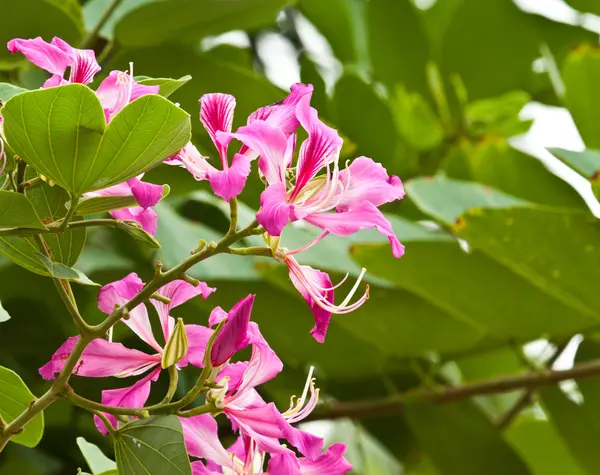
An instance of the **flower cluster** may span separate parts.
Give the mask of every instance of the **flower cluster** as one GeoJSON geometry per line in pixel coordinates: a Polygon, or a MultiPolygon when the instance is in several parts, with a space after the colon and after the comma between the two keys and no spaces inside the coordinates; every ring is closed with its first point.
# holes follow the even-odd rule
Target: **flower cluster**
{"type": "MultiPolygon", "coordinates": [[[[74,366],[67,366],[83,335],[68,338],[40,370],[42,377],[51,381],[66,368],[79,377],[140,377],[132,386],[102,391],[102,410],[96,411],[95,424],[104,435],[119,427],[119,421],[110,408],[146,409],[152,386],[166,369],[172,382],[177,383],[177,372],[189,364],[203,369],[189,400],[174,409],[181,422],[188,453],[196,459],[192,464],[194,474],[342,474],[352,469],[344,457],[346,447],[339,443],[324,449],[322,439],[292,426],[309,415],[319,400],[311,370],[301,397],[283,412],[263,399],[256,389],[282,371],[283,365],[250,318],[255,296],[250,294],[227,311],[219,307],[212,309],[207,326],[185,324],[171,316],[172,309],[199,295],[206,300],[216,289],[192,279],[171,280],[147,297],[159,316],[161,336],[156,337],[143,298],[133,309],[127,306],[149,287],[134,273],[101,288],[97,307],[107,315],[115,315],[148,345],[148,352],[130,348],[95,334],[75,356],[82,355],[74,366]],[[216,417],[223,414],[238,437],[236,442],[226,450],[220,442],[216,417]],[[248,361],[234,361],[239,351],[249,347],[252,351],[248,361]],[[185,409],[202,393],[206,399],[203,407],[185,409]]],[[[327,273],[299,263],[295,257],[331,235],[346,236],[373,227],[389,240],[395,258],[405,251],[379,206],[404,197],[402,182],[370,158],[360,157],[343,167],[339,166],[342,140],[336,131],[321,121],[311,104],[312,85],[294,84],[285,100],[259,109],[249,116],[245,125],[233,130],[235,98],[225,93],[206,94],[200,98],[200,120],[213,142],[221,164],[215,167],[191,142],[164,163],[186,168],[197,181],[207,180],[215,195],[235,205],[256,161],[260,178],[265,184],[253,230],[263,234],[269,255],[288,267],[290,279],[310,307],[316,323],[310,334],[323,343],[332,314],[346,314],[360,307],[368,299],[368,288],[352,302],[365,270],[340,304],[335,303],[335,288],[327,273]],[[299,249],[283,248],[281,238],[284,229],[299,220],[320,230],[319,236],[299,249]],[[301,127],[307,138],[297,147],[297,132],[301,127]],[[230,146],[236,141],[236,151],[230,160],[230,146]]],[[[37,38],[29,40],[14,39],[7,46],[12,53],[21,52],[33,63],[51,73],[43,88],[73,83],[89,84],[100,70],[93,51],[75,49],[56,37],[49,43],[37,38]]],[[[143,182],[141,175],[114,186],[86,194],[86,196],[133,196],[140,206],[110,211],[114,219],[138,221],[148,233],[155,234],[158,218],[152,208],[165,194],[165,187],[143,182]]],[[[130,102],[146,94],[158,94],[158,87],[141,85],[134,80],[131,67],[129,72],[112,71],[95,91],[104,111],[107,123],[130,102]]],[[[142,418],[140,412],[127,413],[142,418]]]]}

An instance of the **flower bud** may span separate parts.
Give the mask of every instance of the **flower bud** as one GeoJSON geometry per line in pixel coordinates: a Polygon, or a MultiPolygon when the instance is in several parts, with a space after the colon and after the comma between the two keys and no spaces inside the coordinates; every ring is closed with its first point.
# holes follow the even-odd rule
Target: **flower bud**
{"type": "Polygon", "coordinates": [[[250,295],[237,303],[228,314],[226,322],[216,338],[211,350],[210,356],[212,367],[219,367],[228,361],[233,355],[237,351],[248,345],[248,327],[254,300],[254,295],[250,295]]]}
{"type": "Polygon", "coordinates": [[[189,346],[187,337],[182,319],[179,318],[164,349],[161,360],[161,365],[163,369],[171,367],[180,361],[187,355],[189,346]]]}
{"type": "Polygon", "coordinates": [[[228,390],[229,377],[225,377],[218,382],[218,387],[209,390],[206,395],[206,402],[213,405],[216,409],[221,410],[226,406],[224,400],[228,390]]]}

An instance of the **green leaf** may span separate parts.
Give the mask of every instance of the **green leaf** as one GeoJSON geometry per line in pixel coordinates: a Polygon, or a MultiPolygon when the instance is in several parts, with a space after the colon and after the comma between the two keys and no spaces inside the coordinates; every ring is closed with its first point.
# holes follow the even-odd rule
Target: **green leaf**
{"type": "Polygon", "coordinates": [[[461,218],[462,225],[455,228],[461,238],[466,239],[472,248],[481,250],[556,299],[585,315],[596,319],[600,318],[600,296],[595,285],[595,280],[600,277],[600,250],[598,246],[600,239],[600,230],[596,219],[586,212],[568,211],[533,206],[507,209],[482,209],[474,213],[465,214],[461,218]]]}
{"type": "Polygon", "coordinates": [[[142,242],[155,248],[161,248],[160,243],[150,234],[143,229],[140,224],[134,221],[120,221],[120,219],[117,223],[117,227],[127,233],[135,239],[142,242]]]}
{"type": "Polygon", "coordinates": [[[600,115],[598,111],[600,107],[600,93],[595,86],[600,79],[600,48],[587,45],[583,45],[570,53],[567,57],[563,66],[562,75],[566,89],[564,98],[566,105],[570,112],[581,136],[587,147],[600,149],[600,115]]]}
{"type": "Polygon", "coordinates": [[[130,423],[118,430],[114,436],[115,453],[118,470],[121,475],[156,475],[173,474],[192,475],[190,462],[184,444],[182,427],[177,416],[168,415],[166,416],[158,416],[130,423]]]}
{"type": "MultiPolygon", "coordinates": [[[[54,36],[58,36],[69,43],[75,45],[81,41],[82,33],[77,23],[69,13],[46,0],[21,0],[17,3],[4,0],[0,2],[0,44],[5,45],[14,38],[32,38],[40,36],[48,40],[54,36]]],[[[19,63],[28,62],[21,54],[11,55],[7,48],[3,47],[0,51],[0,70],[3,66],[14,67],[19,63]]]]}
{"type": "Polygon", "coordinates": [[[581,12],[587,12],[595,14],[600,16],[600,5],[594,0],[567,0],[568,4],[577,10],[581,12]]]}
{"type": "Polygon", "coordinates": [[[596,180],[598,177],[598,173],[600,170],[600,151],[592,150],[578,151],[574,151],[558,148],[551,148],[550,150],[554,155],[583,176],[591,180],[596,180]]]}
{"type": "Polygon", "coordinates": [[[198,0],[191,2],[184,0],[145,2],[125,15],[115,26],[114,35],[120,44],[130,47],[136,47],[158,45],[169,41],[187,42],[233,30],[254,29],[274,23],[278,13],[290,0],[239,0],[235,2],[216,2],[209,0],[198,0]]]}
{"type": "Polygon", "coordinates": [[[330,0],[324,3],[317,0],[300,0],[300,10],[327,39],[337,58],[345,64],[357,65],[363,68],[368,67],[368,56],[365,17],[363,3],[352,0],[330,0]]]}
{"type": "Polygon", "coordinates": [[[92,281],[84,274],[78,270],[67,266],[61,263],[55,262],[51,260],[43,254],[38,252],[37,256],[44,265],[51,276],[60,279],[68,280],[87,285],[99,286],[100,285],[92,281]]]}
{"type": "Polygon", "coordinates": [[[580,405],[572,401],[558,388],[541,389],[539,393],[546,413],[554,426],[555,426],[563,441],[579,464],[589,474],[595,473],[600,463],[600,454],[597,450],[595,442],[600,435],[600,417],[595,407],[589,406],[585,403],[580,405]]]}
{"type": "MultiPolygon", "coordinates": [[[[36,397],[32,394],[18,374],[7,368],[0,366],[0,414],[6,423],[10,423],[19,415],[29,407],[30,403],[36,400],[36,397]]],[[[42,412],[31,420],[24,428],[23,432],[10,439],[12,441],[30,447],[35,447],[41,439],[44,429],[44,418],[42,412]]]]}
{"type": "Polygon", "coordinates": [[[442,175],[431,178],[419,178],[411,180],[406,184],[407,194],[420,210],[445,223],[451,225],[455,224],[459,216],[468,210],[475,208],[502,208],[514,206],[525,205],[526,202],[497,190],[478,183],[446,179],[442,175]]]}
{"type": "Polygon", "coordinates": [[[410,403],[405,408],[405,416],[422,449],[428,456],[436,467],[445,475],[527,475],[531,473],[518,455],[502,438],[499,432],[483,414],[470,402],[458,402],[450,405],[437,406],[425,403],[410,403]]]}
{"type": "Polygon", "coordinates": [[[160,89],[159,90],[160,95],[166,98],[168,97],[178,89],[184,85],[192,79],[192,76],[187,75],[178,79],[156,78],[147,78],[137,82],[144,85],[153,86],[158,85],[160,89]]]}
{"type": "Polygon", "coordinates": [[[121,182],[147,170],[184,146],[190,138],[190,124],[189,115],[162,97],[154,95],[143,96],[128,105],[106,126],[103,110],[97,97],[88,87],[77,84],[69,85],[23,93],[8,101],[3,109],[5,134],[9,143],[15,152],[40,172],[70,192],[80,195],[84,192],[107,187],[121,182]]]}
{"type": "Polygon", "coordinates": [[[0,323],[8,321],[11,318],[7,311],[5,310],[0,301],[0,323]]]}
{"type": "Polygon", "coordinates": [[[470,132],[476,135],[498,135],[504,137],[508,137],[527,132],[533,121],[523,121],[518,117],[521,110],[530,100],[530,95],[523,91],[512,91],[498,97],[483,99],[468,104],[465,111],[465,116],[470,132]]]}
{"type": "Polygon", "coordinates": [[[582,198],[571,186],[548,170],[545,165],[537,159],[514,148],[503,138],[488,138],[481,141],[469,150],[469,160],[472,178],[482,184],[493,187],[498,190],[530,202],[545,205],[583,210],[588,208],[582,198]]]}
{"type": "Polygon", "coordinates": [[[85,198],[80,200],[76,208],[75,214],[79,216],[84,216],[104,213],[113,210],[137,206],[137,201],[133,195],[127,196],[101,196],[85,198]]]}
{"type": "Polygon", "coordinates": [[[410,0],[372,0],[368,2],[369,40],[369,51],[373,64],[373,75],[393,90],[396,84],[403,84],[409,92],[418,92],[423,95],[429,95],[426,76],[426,65],[430,55],[430,48],[428,39],[420,18],[410,0]],[[393,51],[393,60],[390,60],[390,51],[393,51]]]}
{"type": "Polygon", "coordinates": [[[22,228],[47,229],[40,220],[29,200],[23,195],[19,193],[7,191],[0,191],[0,228],[22,228]]]}
{"type": "Polygon", "coordinates": [[[0,83],[0,102],[4,102],[8,101],[12,97],[27,91],[27,89],[15,86],[9,83],[0,83]]]}
{"type": "Polygon", "coordinates": [[[530,416],[522,415],[505,431],[505,438],[514,449],[518,452],[529,467],[533,475],[583,475],[587,474],[572,456],[554,427],[546,420],[535,419],[530,416]]]}
{"type": "Polygon", "coordinates": [[[100,475],[115,470],[116,472],[116,463],[105,456],[99,448],[95,445],[86,441],[83,437],[78,437],[76,440],[79,447],[93,475],[100,475]]]}
{"type": "Polygon", "coordinates": [[[392,102],[394,116],[398,129],[414,149],[421,150],[428,150],[437,147],[443,141],[443,132],[441,124],[429,105],[421,95],[417,93],[410,93],[402,86],[396,87],[396,95],[392,102]]]}

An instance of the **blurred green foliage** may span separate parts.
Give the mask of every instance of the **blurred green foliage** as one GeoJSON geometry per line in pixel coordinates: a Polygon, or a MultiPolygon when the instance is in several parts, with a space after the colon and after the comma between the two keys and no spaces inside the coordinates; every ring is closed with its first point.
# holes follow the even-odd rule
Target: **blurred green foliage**
{"type": "MultiPolygon", "coordinates": [[[[286,93],[265,78],[256,40],[268,31],[286,37],[297,50],[303,80],[315,83],[314,103],[325,121],[337,127],[345,138],[344,159],[367,154],[404,180],[408,197],[386,210],[407,254],[397,261],[377,233],[365,232],[346,240],[331,237],[297,258],[339,276],[367,266],[372,298],[358,312],[333,318],[325,346],[309,337],[311,313],[289,282],[285,270],[262,259],[224,255],[197,265],[190,274],[219,289],[208,301],[195,300],[175,311],[189,323],[204,323],[215,304],[228,308],[247,293],[258,293],[254,316],[265,336],[287,366],[283,376],[265,387],[281,408],[301,387],[307,365],[315,365],[325,399],[349,401],[379,398],[427,385],[483,380],[529,369],[521,348],[527,343],[542,338],[558,344],[583,333],[576,361],[600,359],[599,345],[593,341],[600,320],[600,227],[577,192],[549,171],[541,161],[511,147],[507,138],[527,131],[531,123],[518,117],[523,106],[532,100],[568,108],[589,151],[552,150],[597,190],[600,150],[600,51],[597,35],[577,25],[561,23],[522,10],[510,0],[437,0],[423,10],[408,0],[194,0],[123,0],[91,45],[99,54],[110,43],[112,50],[103,60],[104,71],[127,68],[133,60],[136,75],[182,80],[161,83],[162,92],[192,115],[193,140],[202,152],[210,153],[210,141],[197,119],[199,96],[216,90],[237,96],[236,127],[257,107],[280,100],[286,93]],[[311,47],[300,27],[308,19],[328,42],[341,67],[334,82],[319,58],[310,55],[311,47]],[[249,47],[224,45],[208,48],[204,38],[234,30],[246,30],[249,47]]],[[[576,403],[558,388],[544,389],[536,401],[501,429],[496,424],[521,395],[489,396],[438,407],[423,403],[407,405],[406,413],[325,424],[329,439],[347,441],[356,473],[429,475],[534,474],[598,474],[600,463],[596,446],[600,432],[598,380],[578,384],[585,403],[576,403]]],[[[160,165],[145,176],[154,183],[169,183],[172,194],[158,206],[160,250],[117,230],[94,229],[86,235],[69,232],[52,242],[67,266],[75,265],[95,282],[108,283],[134,270],[143,278],[151,277],[156,257],[170,267],[187,255],[200,239],[211,240],[227,229],[227,219],[205,183],[198,183],[183,170],[160,165]]],[[[0,263],[0,301],[12,319],[0,314],[0,364],[15,370],[35,395],[47,387],[36,371],[74,329],[49,278],[25,239],[2,238],[0,250],[37,274],[30,273],[3,257],[0,263]]],[[[11,444],[0,460],[0,475],[73,474],[88,467],[75,446],[79,435],[114,455],[86,413],[59,402],[45,411],[45,438],[33,450],[11,444]]],[[[58,36],[77,46],[95,26],[110,0],[0,0],[0,44],[15,37],[58,36]]],[[[0,100],[5,101],[23,88],[39,88],[46,76],[0,48],[0,83],[0,100]]],[[[30,197],[40,217],[60,218],[60,189],[44,186],[44,197],[30,197]]],[[[96,304],[97,288],[76,286],[81,310],[92,323],[101,320],[96,304]]],[[[254,213],[263,185],[255,178],[243,193],[242,222],[254,213]]],[[[123,382],[73,379],[73,384],[82,395],[97,398],[107,384],[119,387],[123,382]]],[[[297,228],[282,237],[287,246],[302,245],[317,236],[311,229],[297,228]]],[[[566,2],[581,13],[600,13],[596,0],[573,0],[566,2]]],[[[0,373],[0,413],[7,383],[0,373]]],[[[32,445],[27,429],[20,437],[32,445]]],[[[128,338],[128,333],[116,331],[116,338],[128,338]]],[[[192,378],[182,371],[183,386],[192,378]]]]}

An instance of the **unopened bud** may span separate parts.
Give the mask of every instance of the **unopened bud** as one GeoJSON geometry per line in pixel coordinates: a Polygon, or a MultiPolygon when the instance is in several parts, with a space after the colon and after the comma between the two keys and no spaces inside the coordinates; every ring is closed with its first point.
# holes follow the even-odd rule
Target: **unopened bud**
{"type": "Polygon", "coordinates": [[[161,365],[163,369],[169,368],[179,362],[187,355],[189,346],[187,337],[182,319],[179,318],[167,343],[164,349],[161,360],[161,365]]]}
{"type": "Polygon", "coordinates": [[[206,402],[214,406],[216,409],[221,410],[226,406],[224,400],[228,390],[229,377],[225,377],[219,381],[217,387],[208,391],[206,395],[206,402]]]}

